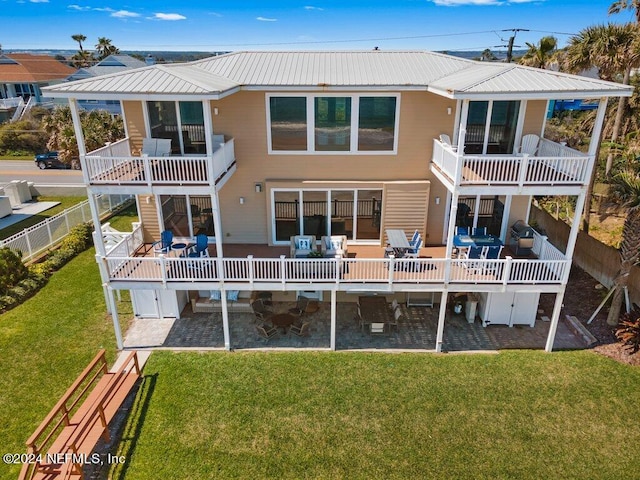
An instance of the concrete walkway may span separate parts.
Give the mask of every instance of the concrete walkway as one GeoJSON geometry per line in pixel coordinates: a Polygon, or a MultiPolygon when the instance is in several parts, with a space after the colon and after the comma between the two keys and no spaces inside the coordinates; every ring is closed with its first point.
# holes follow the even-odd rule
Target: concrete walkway
{"type": "MultiPolygon", "coordinates": [[[[438,313],[438,308],[400,306],[405,318],[400,324],[398,329],[384,335],[373,335],[360,329],[355,319],[356,313],[356,303],[339,303],[337,307],[336,350],[435,351],[438,313]]],[[[221,313],[195,314],[187,306],[181,319],[134,319],[124,339],[125,349],[224,350],[224,342],[221,313]]],[[[471,325],[461,315],[447,315],[444,332],[443,352],[456,352],[467,351],[486,352],[507,349],[544,349],[551,322],[540,320],[546,314],[541,312],[534,327],[522,326],[511,327],[496,325],[484,328],[478,319],[471,325]]],[[[330,350],[330,304],[321,302],[316,312],[306,315],[303,319],[311,322],[309,337],[299,337],[289,332],[279,334],[268,340],[259,336],[255,328],[254,317],[249,313],[229,313],[232,350],[269,349],[307,349],[330,350]]],[[[554,343],[554,350],[579,349],[588,347],[580,334],[575,333],[565,321],[560,320],[554,343]]],[[[273,309],[277,312],[287,311],[293,304],[284,302],[274,304],[273,309]]]]}

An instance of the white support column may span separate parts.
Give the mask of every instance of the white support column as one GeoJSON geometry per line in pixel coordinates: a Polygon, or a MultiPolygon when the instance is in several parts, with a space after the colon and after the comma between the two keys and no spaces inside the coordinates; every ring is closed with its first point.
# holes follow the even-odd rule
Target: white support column
{"type": "Polygon", "coordinates": [[[214,233],[216,245],[216,254],[217,258],[221,260],[223,257],[223,248],[222,244],[223,234],[221,224],[220,212],[219,203],[218,193],[215,189],[211,194],[212,211],[212,215],[214,226],[214,233]]]}
{"type": "Polygon", "coordinates": [[[445,319],[447,305],[448,293],[448,289],[441,292],[441,297],[439,313],[438,323],[437,330],[436,343],[435,347],[437,353],[442,351],[443,338],[445,319]]]}
{"type": "Polygon", "coordinates": [[[565,255],[567,259],[571,260],[573,255],[578,234],[579,233],[580,221],[586,199],[585,191],[583,190],[577,198],[575,210],[571,228],[567,242],[567,246],[566,250],[565,255]]]}
{"type": "Polygon", "coordinates": [[[224,343],[226,351],[231,349],[230,338],[229,318],[228,311],[228,305],[226,293],[224,287],[220,289],[220,293],[222,313],[224,343]]]}
{"type": "Polygon", "coordinates": [[[563,285],[560,290],[556,295],[551,321],[549,332],[545,348],[546,353],[552,351],[558,324],[561,311],[563,298],[565,293],[566,285],[563,285]]]}
{"type": "Polygon", "coordinates": [[[86,154],[86,148],[84,139],[84,135],[80,118],[78,106],[76,98],[70,98],[69,101],[70,108],[76,139],[78,145],[78,149],[81,160],[86,154]]]}
{"type": "MultiPolygon", "coordinates": [[[[601,98],[598,105],[598,108],[592,134],[589,145],[588,154],[590,156],[595,156],[598,149],[599,144],[605,116],[608,98],[601,98]]],[[[590,178],[590,175],[587,175],[587,178],[590,178]]]]}
{"type": "Polygon", "coordinates": [[[331,290],[331,322],[330,343],[330,347],[332,351],[336,351],[336,336],[337,314],[337,290],[331,290]]]}
{"type": "Polygon", "coordinates": [[[208,100],[203,100],[204,132],[205,130],[205,140],[207,156],[209,160],[212,159],[214,150],[213,139],[214,130],[213,129],[212,114],[210,100],[206,99],[208,100]]]}
{"type": "Polygon", "coordinates": [[[503,211],[503,216],[501,224],[500,235],[501,240],[506,244],[507,243],[508,229],[508,225],[510,212],[513,196],[508,194],[505,198],[505,201],[503,211]]]}
{"type": "Polygon", "coordinates": [[[121,329],[119,323],[119,319],[117,311],[117,307],[114,294],[114,290],[110,287],[108,287],[108,297],[114,329],[117,344],[117,348],[121,351],[124,347],[121,329]]]}
{"type": "Polygon", "coordinates": [[[95,233],[94,238],[95,247],[97,254],[102,257],[106,257],[106,251],[104,243],[104,239],[102,234],[100,218],[98,205],[96,204],[95,195],[90,187],[87,188],[88,197],[88,201],[94,226],[95,233]]]}
{"type": "Polygon", "coordinates": [[[455,227],[457,214],[458,204],[458,200],[459,196],[457,192],[454,192],[452,196],[451,203],[448,226],[447,239],[445,258],[450,259],[452,255],[453,245],[453,237],[455,233],[455,227]]]}

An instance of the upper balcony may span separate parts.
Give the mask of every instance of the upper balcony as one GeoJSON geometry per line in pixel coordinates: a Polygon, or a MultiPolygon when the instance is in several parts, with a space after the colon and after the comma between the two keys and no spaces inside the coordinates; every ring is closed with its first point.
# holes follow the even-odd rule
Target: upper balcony
{"type": "Polygon", "coordinates": [[[151,188],[155,186],[181,186],[220,187],[235,169],[234,139],[218,143],[213,155],[173,156],[161,156],[133,155],[129,138],[124,139],[88,153],[81,161],[85,183],[94,186],[119,186],[151,188]]]}
{"type": "Polygon", "coordinates": [[[541,138],[535,155],[520,154],[508,155],[475,154],[471,155],[463,153],[463,149],[455,148],[434,138],[433,147],[432,170],[449,189],[481,187],[490,187],[494,189],[502,187],[510,187],[521,190],[527,187],[547,188],[551,186],[580,187],[588,183],[592,157],[564,145],[541,138]]]}

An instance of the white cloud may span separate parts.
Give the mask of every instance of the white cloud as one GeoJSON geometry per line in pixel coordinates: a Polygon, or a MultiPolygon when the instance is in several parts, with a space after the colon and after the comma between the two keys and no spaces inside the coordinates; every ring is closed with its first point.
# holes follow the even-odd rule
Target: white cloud
{"type": "Polygon", "coordinates": [[[133,12],[132,12],[125,10],[121,10],[117,11],[114,11],[111,15],[112,17],[119,18],[133,18],[138,17],[141,15],[140,14],[133,12]]]}
{"type": "Polygon", "coordinates": [[[275,22],[278,20],[275,18],[269,18],[260,16],[255,18],[257,19],[255,20],[266,22],[275,22]]]}
{"type": "Polygon", "coordinates": [[[70,6],[69,4],[67,8],[74,10],[81,11],[91,10],[90,9],[90,7],[83,7],[78,5],[72,4],[70,6]]]}
{"type": "Polygon", "coordinates": [[[319,7],[311,6],[304,6],[304,9],[308,10],[312,10],[323,11],[324,9],[319,7]]]}
{"type": "Polygon", "coordinates": [[[470,5],[475,6],[496,6],[514,4],[528,3],[546,1],[544,0],[431,0],[435,5],[442,6],[452,7],[453,6],[466,6],[470,5]]]}
{"type": "Polygon", "coordinates": [[[185,16],[175,13],[155,13],[153,18],[159,20],[170,21],[185,20],[186,18],[185,16]]]}
{"type": "Polygon", "coordinates": [[[32,3],[49,3],[49,0],[28,0],[32,3]]]}

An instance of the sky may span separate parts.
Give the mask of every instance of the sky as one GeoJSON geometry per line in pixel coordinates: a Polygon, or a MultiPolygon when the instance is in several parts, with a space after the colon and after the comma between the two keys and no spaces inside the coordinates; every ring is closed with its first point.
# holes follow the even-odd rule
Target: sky
{"type": "Polygon", "coordinates": [[[380,0],[354,1],[306,0],[253,1],[229,0],[148,1],[120,0],[83,1],[79,0],[0,0],[0,44],[5,51],[16,49],[78,49],[77,43],[70,38],[73,34],[86,35],[85,49],[93,49],[99,37],[106,37],[122,50],[164,51],[298,50],[407,49],[443,51],[480,50],[504,51],[514,28],[530,30],[517,32],[515,45],[526,49],[525,42],[537,43],[542,36],[555,35],[561,48],[573,34],[590,25],[612,22],[620,23],[633,21],[632,11],[610,16],[606,13],[613,0],[380,0]]]}

